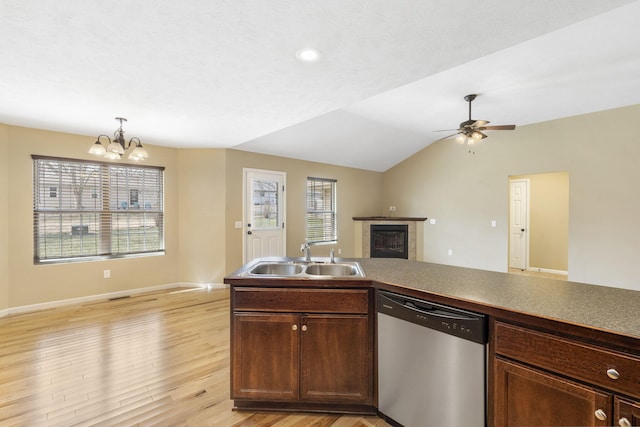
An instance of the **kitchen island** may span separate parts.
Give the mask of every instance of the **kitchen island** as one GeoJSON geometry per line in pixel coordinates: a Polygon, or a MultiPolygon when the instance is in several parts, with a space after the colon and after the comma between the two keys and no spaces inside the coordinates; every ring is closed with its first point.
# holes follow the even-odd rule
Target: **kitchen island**
{"type": "MultiPolygon", "coordinates": [[[[345,411],[366,411],[376,406],[375,319],[375,289],[382,289],[481,313],[489,316],[488,425],[517,425],[521,421],[531,424],[568,425],[639,425],[640,418],[640,292],[622,289],[397,259],[357,259],[365,274],[364,278],[301,279],[297,278],[257,278],[244,275],[252,265],[246,266],[226,278],[225,282],[232,286],[232,316],[248,314],[235,306],[233,295],[249,288],[269,290],[302,290],[317,289],[368,290],[369,303],[340,313],[322,312],[326,315],[367,317],[366,325],[360,325],[368,331],[361,338],[358,354],[368,354],[373,350],[373,363],[364,357],[363,362],[368,372],[367,395],[359,395],[345,411]],[[558,410],[552,414],[536,410],[541,401],[558,410]]],[[[258,406],[266,408],[307,409],[317,404],[307,395],[306,405],[300,405],[300,398],[275,400],[236,399],[237,393],[232,384],[232,395],[240,409],[258,406]]],[[[340,405],[329,404],[320,397],[317,410],[340,410],[340,405]]],[[[298,316],[308,312],[300,305],[288,313],[298,316]]],[[[280,309],[273,305],[264,308],[263,315],[280,309]]],[[[238,338],[232,321],[232,343],[238,338]]],[[[239,366],[232,366],[232,375],[238,375],[239,366]]],[[[290,382],[300,384],[298,375],[290,382]]],[[[343,384],[352,384],[349,379],[343,384]]],[[[232,344],[232,365],[234,348],[232,344]]]]}

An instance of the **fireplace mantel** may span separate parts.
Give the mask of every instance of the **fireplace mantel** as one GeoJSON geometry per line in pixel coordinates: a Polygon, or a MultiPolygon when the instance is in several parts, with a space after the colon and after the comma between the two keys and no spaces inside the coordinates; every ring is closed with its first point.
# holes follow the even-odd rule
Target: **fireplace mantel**
{"type": "Polygon", "coordinates": [[[355,221],[411,221],[425,221],[429,218],[423,217],[403,217],[381,216],[370,216],[368,217],[351,217],[355,221]]]}
{"type": "Polygon", "coordinates": [[[423,260],[424,230],[424,222],[428,219],[425,217],[410,217],[370,216],[368,217],[352,217],[355,222],[354,245],[356,257],[370,258],[371,240],[370,228],[372,224],[404,224],[408,225],[408,250],[408,260],[423,260]]]}

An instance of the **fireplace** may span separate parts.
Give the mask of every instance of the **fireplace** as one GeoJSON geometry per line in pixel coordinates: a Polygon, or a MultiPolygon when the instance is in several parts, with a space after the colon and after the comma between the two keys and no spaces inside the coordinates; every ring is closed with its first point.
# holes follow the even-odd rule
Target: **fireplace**
{"type": "Polygon", "coordinates": [[[404,224],[370,224],[370,258],[398,258],[409,259],[409,252],[408,225],[404,224]]]}
{"type": "MultiPolygon", "coordinates": [[[[425,217],[400,217],[378,216],[371,216],[369,217],[353,217],[355,224],[355,256],[364,258],[377,257],[396,257],[419,261],[423,260],[424,232],[424,222],[428,219],[425,217]],[[387,226],[382,228],[383,231],[389,231],[388,226],[396,227],[401,225],[406,231],[406,239],[399,242],[404,245],[406,252],[401,255],[398,254],[397,243],[395,248],[390,251],[385,251],[380,254],[374,254],[372,246],[375,250],[376,244],[372,238],[372,226],[387,226]]],[[[382,242],[383,247],[386,242],[382,242]]]]}

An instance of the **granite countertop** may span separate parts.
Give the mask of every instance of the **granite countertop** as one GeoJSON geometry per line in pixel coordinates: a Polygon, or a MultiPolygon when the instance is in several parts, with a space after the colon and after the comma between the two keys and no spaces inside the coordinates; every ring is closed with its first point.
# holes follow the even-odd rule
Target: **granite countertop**
{"type": "Polygon", "coordinates": [[[579,325],[640,339],[640,292],[631,290],[542,278],[421,262],[389,259],[358,259],[367,277],[377,282],[430,293],[473,303],[530,315],[579,325]]]}
{"type": "MultiPolygon", "coordinates": [[[[640,292],[631,290],[497,272],[398,259],[379,258],[341,259],[359,262],[366,276],[366,280],[378,284],[440,296],[479,305],[587,327],[640,340],[640,292]]],[[[248,278],[237,275],[246,270],[246,266],[225,278],[225,283],[246,284],[248,278]]],[[[300,286],[302,281],[279,278],[277,282],[285,286],[290,280],[292,285],[300,286]]],[[[251,280],[266,283],[274,284],[274,279],[257,278],[251,280]]],[[[305,280],[303,285],[316,286],[318,280],[305,280]]],[[[348,281],[352,279],[332,279],[331,283],[340,280],[348,281]]],[[[290,261],[299,260],[295,258],[283,258],[290,261]]]]}

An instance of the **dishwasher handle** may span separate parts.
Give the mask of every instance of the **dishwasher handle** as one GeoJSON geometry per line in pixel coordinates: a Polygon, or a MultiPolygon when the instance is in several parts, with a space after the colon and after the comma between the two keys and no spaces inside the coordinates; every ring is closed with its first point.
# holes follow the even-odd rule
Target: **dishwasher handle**
{"type": "Polygon", "coordinates": [[[449,310],[443,310],[433,306],[432,305],[426,306],[409,301],[405,301],[403,305],[404,307],[409,309],[420,313],[424,315],[446,319],[459,320],[475,320],[478,316],[472,316],[453,312],[449,310]]]}

